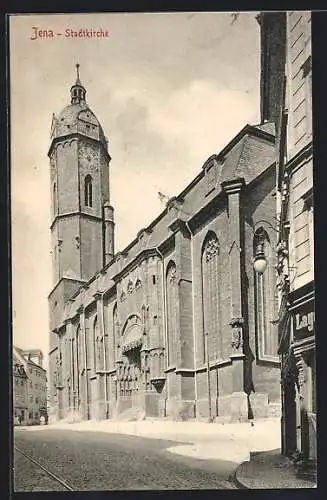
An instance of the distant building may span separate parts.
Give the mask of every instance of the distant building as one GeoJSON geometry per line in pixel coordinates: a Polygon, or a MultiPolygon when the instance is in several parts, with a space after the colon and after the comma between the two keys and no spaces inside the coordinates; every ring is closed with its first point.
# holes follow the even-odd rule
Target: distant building
{"type": "Polygon", "coordinates": [[[24,350],[14,347],[13,361],[17,360],[16,364],[20,366],[20,371],[24,372],[24,384],[16,382],[19,376],[15,374],[19,369],[14,367],[14,414],[16,409],[17,417],[20,409],[16,404],[16,400],[23,401],[22,394],[24,387],[24,418],[22,422],[24,425],[38,424],[42,415],[47,419],[47,382],[46,371],[43,367],[43,353],[39,350],[24,350]],[[20,387],[22,388],[18,393],[17,390],[20,387]],[[18,395],[18,400],[16,395],[18,395]]]}
{"type": "Polygon", "coordinates": [[[200,167],[198,175],[178,196],[170,199],[162,213],[147,227],[138,231],[136,238],[121,252],[114,253],[114,219],[110,198],[108,142],[98,120],[86,102],[86,90],[77,74],[77,81],[71,88],[71,102],[57,117],[53,117],[49,154],[52,201],[51,224],[54,284],[49,296],[50,318],[49,389],[52,418],[65,418],[73,412],[80,418],[112,418],[126,411],[136,413],[140,410],[147,416],[193,419],[223,418],[242,419],[266,417],[277,411],[280,399],[279,360],[277,352],[277,302],[274,270],[276,251],[275,210],[275,130],[273,122],[246,126],[219,152],[215,151],[200,167]],[[263,247],[268,261],[265,275],[255,274],[252,260],[263,247]]]}
{"type": "Polygon", "coordinates": [[[292,12],[262,13],[259,17],[261,28],[262,50],[262,106],[263,118],[275,121],[277,134],[276,153],[276,171],[277,215],[279,226],[277,253],[277,288],[279,292],[279,353],[281,357],[282,379],[282,443],[283,453],[290,455],[297,453],[304,462],[316,462],[316,370],[314,296],[314,221],[312,123],[311,12],[291,11],[292,12]]]}
{"type": "Polygon", "coordinates": [[[14,348],[13,357],[13,415],[15,424],[21,424],[25,425],[28,421],[28,377],[25,369],[26,365],[25,359],[21,357],[19,353],[14,348]]]}

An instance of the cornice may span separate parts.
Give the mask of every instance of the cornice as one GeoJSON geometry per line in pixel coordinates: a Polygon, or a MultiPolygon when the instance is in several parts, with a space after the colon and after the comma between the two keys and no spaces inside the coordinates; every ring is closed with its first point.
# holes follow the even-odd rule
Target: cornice
{"type": "Polygon", "coordinates": [[[79,211],[68,212],[61,214],[56,214],[56,215],[52,222],[50,226],[51,231],[55,224],[59,219],[61,219],[76,216],[84,217],[90,219],[97,220],[98,222],[102,222],[103,218],[97,215],[92,214],[83,212],[84,211],[79,210],[79,211]]]}
{"type": "Polygon", "coordinates": [[[48,157],[50,157],[54,148],[58,143],[72,139],[84,139],[89,140],[89,141],[98,145],[100,144],[108,160],[110,163],[111,157],[106,148],[107,144],[105,145],[101,140],[91,137],[80,132],[74,132],[69,134],[61,136],[56,137],[52,139],[48,152],[48,157]]]}
{"type": "Polygon", "coordinates": [[[124,275],[128,274],[129,270],[137,265],[147,258],[152,256],[156,256],[159,255],[156,249],[157,248],[147,248],[149,249],[144,249],[138,254],[130,261],[117,273],[112,277],[112,279],[116,284],[124,275]]]}
{"type": "Polygon", "coordinates": [[[285,168],[286,171],[290,172],[294,169],[298,167],[307,160],[313,155],[313,145],[312,140],[306,144],[299,152],[286,163],[285,168]]]}
{"type": "Polygon", "coordinates": [[[237,178],[235,179],[226,180],[222,182],[221,183],[221,187],[224,192],[228,195],[238,193],[244,188],[246,184],[244,178],[237,178]]]}
{"type": "Polygon", "coordinates": [[[48,295],[48,297],[46,298],[50,299],[54,293],[55,291],[63,281],[65,281],[79,283],[81,288],[86,282],[83,280],[79,280],[79,279],[64,277],[64,276],[59,279],[59,280],[48,295]]]}

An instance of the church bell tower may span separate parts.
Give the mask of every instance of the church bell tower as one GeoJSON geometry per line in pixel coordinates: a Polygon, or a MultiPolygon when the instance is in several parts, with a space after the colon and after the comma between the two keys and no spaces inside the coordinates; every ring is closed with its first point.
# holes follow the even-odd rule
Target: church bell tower
{"type": "MultiPolygon", "coordinates": [[[[49,298],[51,331],[56,330],[66,302],[78,288],[111,261],[114,255],[114,211],[110,203],[109,165],[111,158],[108,152],[108,142],[97,118],[86,102],[86,90],[80,79],[78,63],[76,79],[70,91],[70,105],[66,106],[58,116],[53,115],[51,130],[51,141],[48,155],[50,160],[52,260],[53,264],[53,288],[49,298]]],[[[54,337],[50,345],[55,343],[54,337]]]]}

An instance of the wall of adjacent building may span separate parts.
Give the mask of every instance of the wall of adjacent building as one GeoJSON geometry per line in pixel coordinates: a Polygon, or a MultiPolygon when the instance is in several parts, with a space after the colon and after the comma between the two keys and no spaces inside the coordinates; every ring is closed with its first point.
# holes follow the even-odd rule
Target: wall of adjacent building
{"type": "Polygon", "coordinates": [[[39,411],[47,408],[47,385],[46,371],[34,363],[27,362],[27,371],[28,379],[27,383],[28,395],[28,422],[31,424],[36,423],[37,425],[40,421],[41,412],[39,411]]]}
{"type": "Polygon", "coordinates": [[[288,168],[290,197],[289,202],[289,212],[290,230],[289,241],[290,257],[289,261],[291,269],[290,275],[291,279],[291,290],[298,288],[313,279],[313,214],[306,208],[303,196],[313,185],[313,166],[312,153],[302,158],[297,157],[312,142],[312,100],[310,59],[311,55],[311,12],[294,11],[287,14],[287,51],[286,74],[287,83],[286,104],[288,111],[287,144],[287,163],[292,165],[288,168]]]}

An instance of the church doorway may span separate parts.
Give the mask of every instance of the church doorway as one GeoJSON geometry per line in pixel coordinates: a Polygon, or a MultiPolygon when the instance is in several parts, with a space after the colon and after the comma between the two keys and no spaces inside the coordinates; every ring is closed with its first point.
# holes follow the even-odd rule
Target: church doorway
{"type": "Polygon", "coordinates": [[[137,403],[137,396],[140,390],[141,366],[141,359],[140,348],[135,348],[130,350],[123,355],[123,361],[121,369],[121,374],[120,395],[123,396],[132,397],[133,402],[137,403]]]}
{"type": "Polygon", "coordinates": [[[132,407],[142,407],[141,395],[142,387],[141,351],[143,342],[143,333],[144,329],[140,318],[136,315],[132,315],[127,321],[123,330],[120,348],[121,355],[119,368],[117,373],[119,406],[120,412],[132,407]]]}

